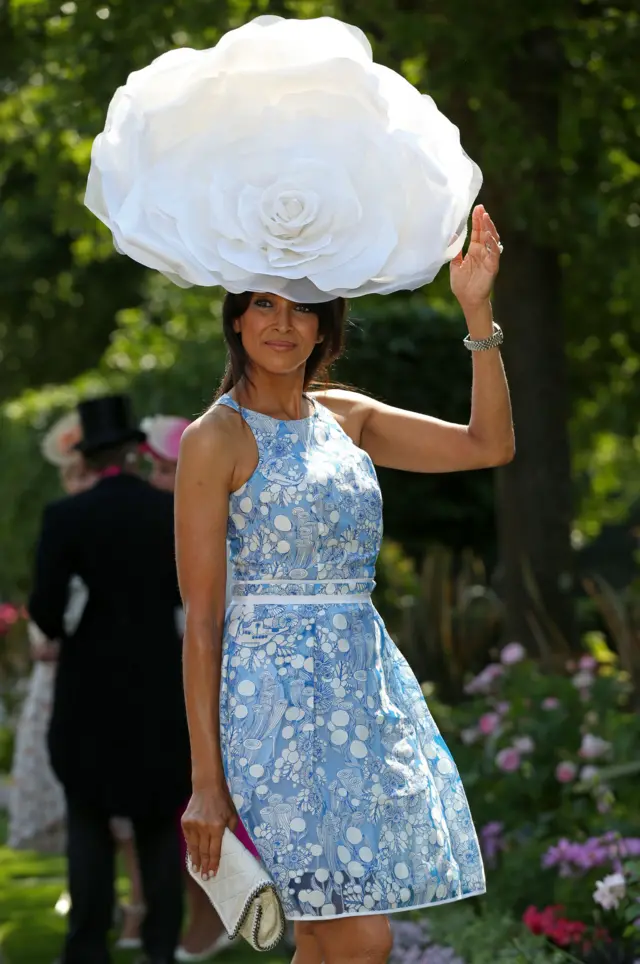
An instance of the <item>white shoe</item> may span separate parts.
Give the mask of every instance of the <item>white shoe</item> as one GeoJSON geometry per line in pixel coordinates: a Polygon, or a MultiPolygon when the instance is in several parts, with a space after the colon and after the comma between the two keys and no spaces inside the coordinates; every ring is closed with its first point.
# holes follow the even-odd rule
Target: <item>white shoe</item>
{"type": "Polygon", "coordinates": [[[55,913],[61,916],[66,917],[69,913],[71,906],[71,899],[68,892],[63,892],[58,899],[54,907],[55,913]]]}
{"type": "MultiPolygon", "coordinates": [[[[116,949],[121,950],[140,950],[142,947],[142,941],[140,936],[120,936],[115,945],[116,949]]],[[[121,905],[120,910],[124,919],[128,916],[137,920],[139,925],[145,915],[146,909],[144,905],[121,905]]]]}
{"type": "Polygon", "coordinates": [[[142,947],[142,943],[141,938],[131,938],[123,937],[118,939],[115,945],[117,950],[140,950],[142,947]]]}
{"type": "Polygon", "coordinates": [[[175,956],[175,960],[181,964],[196,964],[196,962],[204,962],[233,947],[241,940],[238,936],[232,940],[224,931],[209,948],[200,952],[191,952],[180,946],[176,949],[175,956]]]}

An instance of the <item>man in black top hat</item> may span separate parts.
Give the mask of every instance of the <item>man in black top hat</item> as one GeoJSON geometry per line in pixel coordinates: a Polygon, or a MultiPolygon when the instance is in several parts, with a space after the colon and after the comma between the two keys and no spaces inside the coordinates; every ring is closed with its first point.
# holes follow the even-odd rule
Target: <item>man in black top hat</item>
{"type": "Polygon", "coordinates": [[[48,638],[62,640],[48,744],[52,765],[64,788],[68,807],[68,850],[71,911],[62,964],[108,964],[108,933],[112,925],[114,898],[114,844],[109,825],[110,816],[129,816],[133,822],[147,909],[141,937],[150,962],[164,964],[172,961],[180,930],[182,907],[179,811],[190,793],[190,759],[181,677],[181,646],[175,618],[180,602],[174,559],[172,495],[151,487],[131,470],[142,438],[125,396],[110,396],[83,402],[79,407],[84,439],[78,447],[101,480],[90,491],[52,503],[45,509],[29,615],[48,638]],[[88,600],[76,632],[66,637],[63,622],[70,578],[77,574],[88,588],[88,600]]]}

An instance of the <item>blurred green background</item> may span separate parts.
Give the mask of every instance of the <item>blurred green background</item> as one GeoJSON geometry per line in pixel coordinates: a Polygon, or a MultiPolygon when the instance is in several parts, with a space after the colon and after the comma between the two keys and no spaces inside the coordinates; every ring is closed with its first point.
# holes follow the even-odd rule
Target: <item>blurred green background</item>
{"type": "MultiPolygon", "coordinates": [[[[431,694],[448,739],[459,744],[474,809],[501,824],[506,865],[482,935],[470,919],[458,928],[458,953],[474,964],[496,959],[506,947],[526,961],[558,950],[530,946],[512,928],[528,902],[552,893],[554,885],[540,870],[540,854],[561,834],[629,833],[638,802],[629,771],[639,760],[634,720],[640,674],[640,609],[637,562],[640,521],[640,88],[638,77],[640,7],[624,0],[371,0],[263,2],[210,0],[126,2],[5,0],[0,9],[0,602],[22,603],[28,594],[33,547],[44,503],[58,493],[56,473],[39,458],[40,437],[52,420],[82,397],[112,389],[131,391],[140,417],[158,412],[196,416],[210,403],[224,362],[218,291],[180,289],[115,253],[109,233],[82,206],[92,140],[101,129],[110,97],[130,72],[172,46],[210,46],[227,30],[263,13],[305,17],[333,14],[366,30],[377,57],[429,94],[461,129],[463,146],[484,170],[482,200],[498,225],[506,249],[495,293],[496,315],[505,332],[504,357],[512,392],[518,454],[512,464],[493,472],[426,478],[381,471],[386,524],[377,601],[394,635],[431,694]],[[521,641],[531,661],[515,682],[498,742],[463,743],[470,719],[495,710],[492,693],[461,703],[466,679],[496,657],[501,644],[521,641]],[[554,768],[565,759],[580,765],[580,735],[601,728],[612,747],[606,763],[624,767],[581,798],[565,787],[557,800],[554,768]],[[566,685],[584,648],[597,653],[597,676],[616,686],[592,706],[595,683],[577,704],[566,685]],[[534,739],[541,755],[504,774],[495,760],[517,731],[534,739]],[[565,707],[560,729],[534,733],[531,707],[544,687],[565,707]],[[529,872],[518,894],[508,892],[523,847],[529,872]],[[604,785],[619,801],[600,814],[604,785]],[[527,806],[545,819],[523,821],[527,806]]],[[[443,275],[421,292],[353,302],[346,356],[332,376],[400,406],[463,422],[469,412],[470,364],[461,342],[466,329],[443,275]]],[[[5,715],[11,724],[20,701],[15,679],[26,670],[23,635],[15,628],[0,640],[5,715]]],[[[10,763],[10,725],[0,741],[5,769],[10,763]]],[[[11,952],[10,963],[42,959],[24,950],[11,952]]]]}

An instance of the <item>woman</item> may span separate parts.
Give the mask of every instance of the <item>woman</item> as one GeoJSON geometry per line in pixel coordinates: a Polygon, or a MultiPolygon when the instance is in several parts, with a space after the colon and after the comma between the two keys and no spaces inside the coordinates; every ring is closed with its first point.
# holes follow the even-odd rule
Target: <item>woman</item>
{"type": "Polygon", "coordinates": [[[179,578],[186,610],[184,656],[186,696],[192,749],[193,795],[182,821],[191,858],[204,876],[217,871],[223,831],[241,818],[279,890],[286,916],[296,922],[296,964],[385,964],[392,946],[387,914],[483,893],[484,875],[477,840],[459,774],[430,716],[416,679],[390,639],[370,599],[381,534],[381,500],[373,464],[414,472],[450,472],[493,466],[511,461],[514,445],[508,389],[497,345],[503,336],[493,324],[490,294],[502,251],[495,226],[482,206],[474,208],[471,245],[451,262],[451,287],[466,317],[474,363],[470,424],[458,425],[394,409],[355,392],[332,390],[306,394],[313,380],[340,352],[346,306],[340,298],[320,304],[297,304],[266,292],[226,296],[222,317],[230,359],[217,403],[184,434],[178,471],[176,511],[179,578]],[[232,602],[225,616],[226,533],[231,544],[232,602]]]}
{"type": "MultiPolygon", "coordinates": [[[[58,646],[47,639],[32,622],[28,627],[31,653],[34,664],[16,733],[16,744],[13,762],[8,837],[8,847],[58,853],[64,850],[64,797],[62,789],[50,767],[47,745],[47,735],[52,705],[58,646]]],[[[97,478],[88,469],[82,457],[74,448],[82,435],[78,415],[74,412],[60,418],[48,431],[42,443],[43,458],[58,469],[62,489],[69,495],[74,495],[92,486],[97,478]]],[[[78,621],[86,600],[84,587],[77,580],[71,584],[66,620],[70,632],[78,621]]]]}
{"type": "MultiPolygon", "coordinates": [[[[185,881],[187,901],[188,928],[175,955],[177,961],[184,963],[209,960],[230,947],[231,942],[224,931],[221,921],[203,890],[185,870],[185,881]]],[[[152,462],[148,481],[158,489],[174,492],[176,473],[181,437],[189,424],[188,420],[178,416],[156,415],[143,420],[141,427],[147,437],[142,449],[152,462]]],[[[184,615],[182,611],[177,614],[181,625],[184,621],[184,615]]]]}

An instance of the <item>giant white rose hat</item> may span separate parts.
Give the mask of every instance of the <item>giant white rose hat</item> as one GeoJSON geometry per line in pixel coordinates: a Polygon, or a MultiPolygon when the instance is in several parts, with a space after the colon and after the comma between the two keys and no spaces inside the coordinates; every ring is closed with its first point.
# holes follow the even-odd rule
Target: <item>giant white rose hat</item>
{"type": "Polygon", "coordinates": [[[373,62],[371,47],[362,31],[332,18],[295,20],[264,16],[224,35],[211,50],[174,49],[132,74],[111,100],[104,130],[94,141],[85,204],[112,232],[116,249],[183,286],[222,286],[229,292],[269,291],[299,302],[317,303],[338,296],[351,297],[416,288],[432,280],[442,266],[463,248],[468,217],[482,180],[478,166],[462,150],[458,129],[422,94],[397,73],[373,62]]]}

